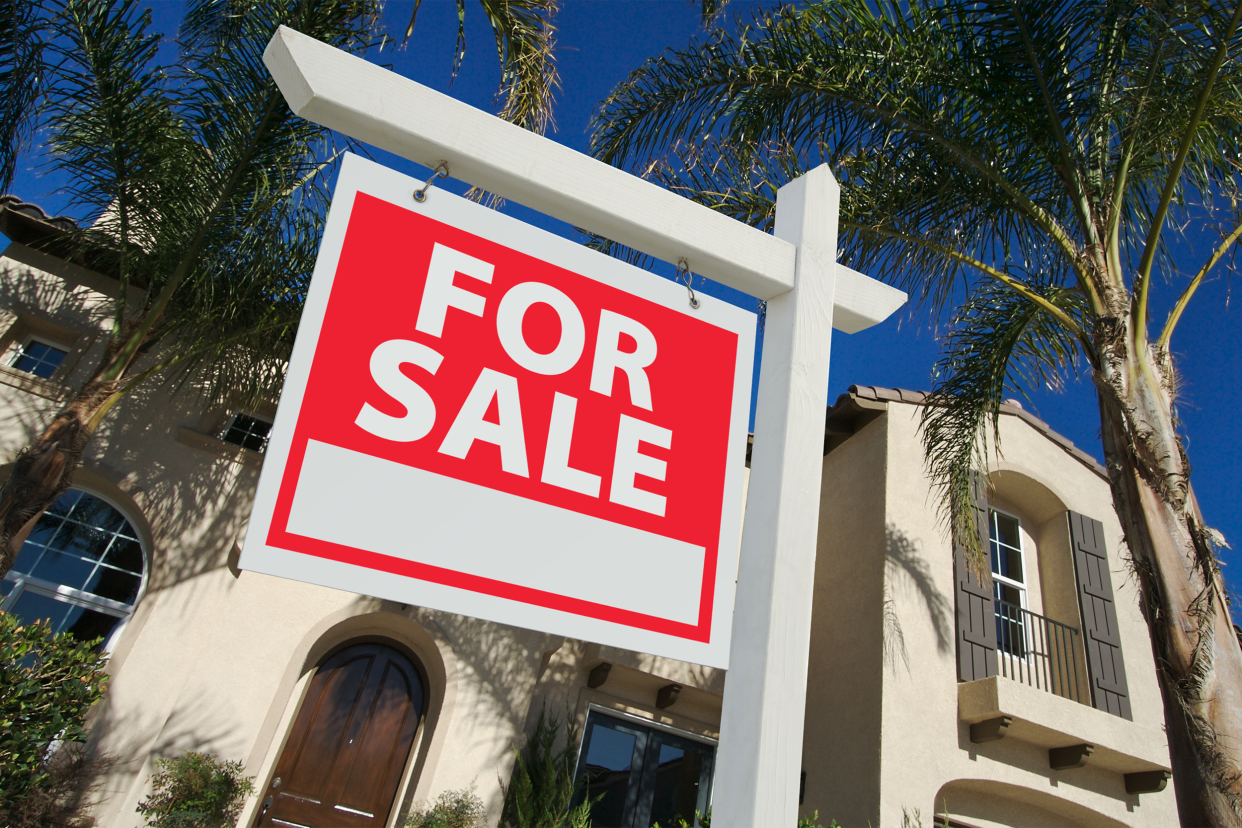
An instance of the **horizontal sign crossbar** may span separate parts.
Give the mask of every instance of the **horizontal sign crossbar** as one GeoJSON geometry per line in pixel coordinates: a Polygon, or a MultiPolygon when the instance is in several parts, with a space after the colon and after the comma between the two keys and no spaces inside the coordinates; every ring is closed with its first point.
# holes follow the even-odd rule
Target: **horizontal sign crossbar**
{"type": "MultiPolygon", "coordinates": [[[[278,29],[263,57],[292,110],[298,115],[430,168],[447,161],[453,177],[663,260],[675,262],[684,257],[695,272],[766,301],[793,288],[795,249],[791,244],[604,163],[286,27],[278,29]]],[[[904,293],[839,265],[835,327],[851,333],[881,322],[905,301],[904,293]]]]}

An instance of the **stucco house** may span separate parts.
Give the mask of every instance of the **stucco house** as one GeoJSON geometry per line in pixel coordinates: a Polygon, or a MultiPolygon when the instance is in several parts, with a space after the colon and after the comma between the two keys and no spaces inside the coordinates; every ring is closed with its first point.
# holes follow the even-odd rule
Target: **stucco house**
{"type": "MultiPolygon", "coordinates": [[[[542,710],[574,717],[581,742],[579,771],[602,798],[593,812],[596,827],[663,824],[709,806],[726,672],[238,570],[237,563],[274,407],[210,406],[190,391],[151,386],[119,405],[90,445],[74,486],[40,521],[0,586],[0,609],[85,637],[104,636],[112,684],[91,723],[94,744],[123,760],[104,785],[93,813],[99,826],[136,827],[153,760],[196,749],[243,762],[257,784],[239,825],[398,826],[413,803],[474,784],[496,824],[515,755],[542,710]]],[[[1156,671],[1103,468],[1016,404],[1007,404],[1000,422],[1004,454],[980,474],[975,497],[993,571],[981,578],[955,558],[923,466],[918,430],[923,394],[855,385],[826,411],[822,495],[801,793],[801,812],[850,826],[1052,826],[1169,826],[1177,821],[1156,671]]],[[[99,351],[114,284],[109,276],[57,257],[56,241],[71,224],[9,196],[0,205],[0,230],[14,240],[0,259],[0,473],[49,420],[99,351]]]]}

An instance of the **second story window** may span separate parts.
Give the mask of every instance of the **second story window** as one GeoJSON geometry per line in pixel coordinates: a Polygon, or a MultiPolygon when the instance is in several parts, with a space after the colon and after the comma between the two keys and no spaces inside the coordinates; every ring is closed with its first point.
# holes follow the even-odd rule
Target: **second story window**
{"type": "Polygon", "coordinates": [[[996,605],[997,641],[999,649],[1023,658],[1026,650],[1022,612],[1026,605],[1025,563],[1022,545],[1019,520],[1015,517],[992,509],[989,514],[989,539],[991,567],[996,605]]]}
{"type": "Polygon", "coordinates": [[[9,366],[44,379],[49,379],[53,374],[67,355],[67,351],[44,341],[32,337],[27,339],[23,345],[16,353],[9,366]]]}
{"type": "Polygon", "coordinates": [[[273,423],[269,420],[247,412],[237,412],[229,421],[220,436],[221,440],[261,453],[265,450],[273,423]]]}

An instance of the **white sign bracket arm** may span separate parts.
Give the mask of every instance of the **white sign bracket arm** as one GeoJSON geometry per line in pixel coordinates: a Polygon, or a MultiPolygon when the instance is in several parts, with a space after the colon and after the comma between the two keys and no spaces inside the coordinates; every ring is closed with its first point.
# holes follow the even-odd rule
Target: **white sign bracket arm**
{"type": "MultiPolygon", "coordinates": [[[[687,258],[701,275],[766,301],[793,289],[795,252],[793,245],[604,163],[286,27],[278,29],[264,53],[265,62],[292,110],[302,117],[433,169],[446,161],[458,179],[673,264],[687,258]]],[[[883,321],[906,301],[905,293],[840,265],[833,265],[837,282],[834,327],[851,334],[883,321]]]]}

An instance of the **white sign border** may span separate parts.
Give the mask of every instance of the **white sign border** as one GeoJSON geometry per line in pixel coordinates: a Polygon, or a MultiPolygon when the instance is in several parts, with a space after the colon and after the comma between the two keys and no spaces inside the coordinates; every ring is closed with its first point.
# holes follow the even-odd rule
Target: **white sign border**
{"type": "MultiPolygon", "coordinates": [[[[743,510],[745,458],[756,329],[756,314],[713,297],[699,294],[700,308],[690,309],[686,287],[440,189],[432,188],[423,204],[415,201],[412,193],[425,183],[353,154],[345,152],[268,447],[239,564],[241,569],[281,576],[297,570],[301,581],[588,641],[719,668],[727,668],[743,510]],[[405,591],[410,578],[266,545],[266,540],[349,222],[358,191],[415,212],[735,333],[738,339],[710,635],[706,643],[426,581],[417,580],[420,599],[414,600],[405,591]]],[[[692,372],[695,361],[715,355],[685,354],[686,367],[692,372]]]]}

